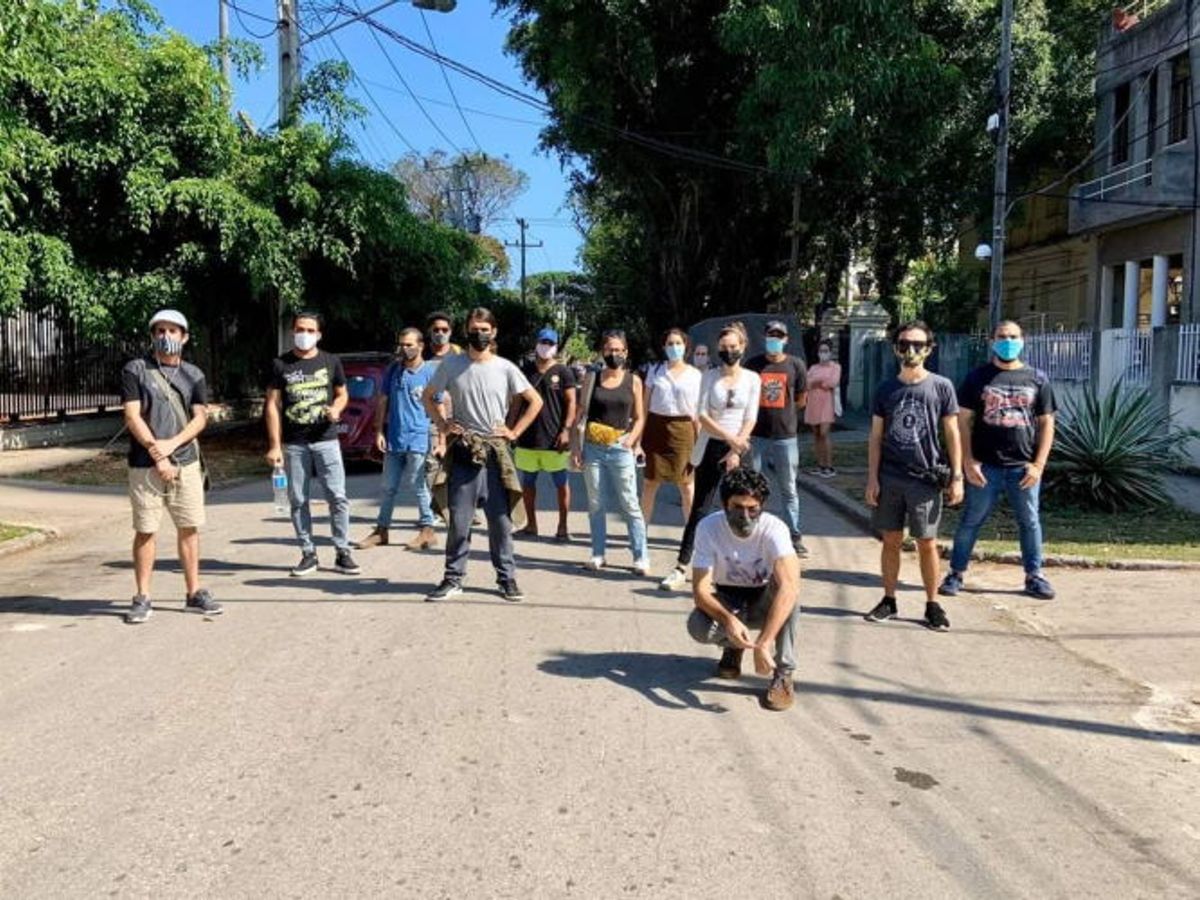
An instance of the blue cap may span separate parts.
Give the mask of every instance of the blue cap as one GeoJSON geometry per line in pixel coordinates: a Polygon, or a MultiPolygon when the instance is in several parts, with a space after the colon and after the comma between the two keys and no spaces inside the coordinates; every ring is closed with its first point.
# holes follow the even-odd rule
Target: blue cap
{"type": "Polygon", "coordinates": [[[537,336],[537,342],[549,342],[557,345],[559,341],[559,335],[555,329],[548,327],[544,327],[539,332],[537,336]]]}

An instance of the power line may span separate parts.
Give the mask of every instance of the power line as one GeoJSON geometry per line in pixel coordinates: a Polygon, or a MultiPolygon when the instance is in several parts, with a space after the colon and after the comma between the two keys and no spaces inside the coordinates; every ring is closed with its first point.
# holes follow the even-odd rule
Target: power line
{"type": "Polygon", "coordinates": [[[413,152],[419,155],[420,151],[410,142],[390,118],[382,106],[359,77],[335,38],[330,33],[327,36],[343,60],[349,68],[352,77],[362,90],[376,110],[397,137],[413,152]]]}
{"type": "MultiPolygon", "coordinates": [[[[545,119],[537,120],[507,116],[467,106],[459,106],[460,109],[476,115],[498,120],[530,125],[543,128],[549,121],[545,119]]],[[[394,86],[368,79],[362,79],[376,88],[400,95],[409,96],[408,92],[394,86]]],[[[416,95],[424,102],[448,108],[452,107],[453,103],[424,95],[416,95]]]]}
{"type": "Polygon", "coordinates": [[[227,5],[234,10],[235,16],[244,31],[252,37],[258,40],[265,40],[273,36],[278,31],[278,24],[276,20],[242,8],[231,0],[227,0],[227,5]],[[255,31],[246,24],[243,14],[250,17],[273,25],[272,31],[264,33],[259,33],[255,31]]]}
{"type": "MultiPolygon", "coordinates": [[[[439,67],[444,81],[463,124],[479,152],[483,154],[483,149],[478,140],[464,114],[444,66],[439,60],[439,67]]],[[[424,10],[420,10],[420,17],[431,46],[435,52],[439,52],[431,30],[424,10]]]]}

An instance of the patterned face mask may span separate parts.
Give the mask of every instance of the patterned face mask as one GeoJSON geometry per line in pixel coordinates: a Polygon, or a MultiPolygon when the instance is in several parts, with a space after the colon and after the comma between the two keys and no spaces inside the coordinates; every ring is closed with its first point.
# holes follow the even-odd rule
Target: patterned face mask
{"type": "Polygon", "coordinates": [[[156,351],[167,356],[176,356],[180,354],[182,350],[183,343],[182,339],[163,334],[158,336],[153,339],[153,346],[156,351]]]}

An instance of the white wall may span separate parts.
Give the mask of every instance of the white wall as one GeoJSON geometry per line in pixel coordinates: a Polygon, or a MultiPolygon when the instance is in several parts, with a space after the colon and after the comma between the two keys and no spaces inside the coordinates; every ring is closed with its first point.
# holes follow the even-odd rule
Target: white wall
{"type": "MultiPolygon", "coordinates": [[[[1200,431],[1200,384],[1174,384],[1170,391],[1170,409],[1173,427],[1189,427],[1200,431]]],[[[1200,466],[1200,440],[1194,440],[1185,447],[1193,465],[1200,466]]]]}

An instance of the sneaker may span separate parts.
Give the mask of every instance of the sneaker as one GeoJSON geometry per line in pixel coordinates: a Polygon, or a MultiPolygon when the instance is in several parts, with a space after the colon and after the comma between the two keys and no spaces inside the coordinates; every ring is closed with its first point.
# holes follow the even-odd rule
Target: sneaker
{"type": "Polygon", "coordinates": [[[948,630],[950,626],[949,620],[940,604],[935,601],[930,601],[926,602],[925,616],[922,623],[931,630],[940,631],[948,630]]]}
{"type": "Polygon", "coordinates": [[[792,541],[792,544],[798,558],[805,559],[809,557],[809,552],[806,546],[804,545],[800,536],[795,536],[792,541]]]}
{"type": "Polygon", "coordinates": [[[830,479],[837,476],[837,470],[833,467],[825,467],[818,473],[820,478],[830,479]]]}
{"type": "Polygon", "coordinates": [[[1040,574],[1026,575],[1024,593],[1034,598],[1047,600],[1052,599],[1056,596],[1055,592],[1049,582],[1040,574]]]}
{"type": "Polygon", "coordinates": [[[634,572],[641,577],[649,576],[651,572],[651,565],[649,559],[643,559],[634,561],[633,568],[634,572]]]}
{"type": "Polygon", "coordinates": [[[505,601],[512,602],[518,602],[525,599],[525,594],[519,587],[515,579],[511,579],[498,582],[501,595],[505,601]]]}
{"type": "Polygon", "coordinates": [[[354,545],[356,549],[364,550],[377,546],[384,546],[389,544],[389,536],[388,529],[377,526],[363,539],[359,541],[354,545]]]}
{"type": "Polygon", "coordinates": [[[139,594],[132,597],[132,604],[130,609],[125,616],[125,622],[128,624],[140,624],[146,622],[152,613],[151,600],[144,595],[139,594]]]}
{"type": "Polygon", "coordinates": [[[593,556],[583,566],[589,570],[598,571],[604,568],[606,564],[605,558],[600,556],[593,556]]]}
{"type": "Polygon", "coordinates": [[[354,575],[360,574],[361,569],[352,556],[348,549],[337,551],[335,562],[335,570],[343,574],[354,575]]]}
{"type": "Polygon", "coordinates": [[[318,556],[314,553],[304,553],[299,563],[289,571],[292,577],[304,577],[318,570],[319,566],[318,556]]]}
{"type": "Polygon", "coordinates": [[[676,591],[684,588],[687,580],[686,572],[683,568],[676,566],[659,582],[659,589],[665,591],[676,591]]]}
{"type": "Polygon", "coordinates": [[[726,648],[723,652],[717,667],[717,677],[724,679],[734,680],[740,677],[744,650],[739,648],[726,648]]]}
{"type": "Polygon", "coordinates": [[[898,614],[896,598],[884,596],[881,600],[870,612],[864,615],[864,619],[871,622],[877,622],[895,618],[898,614]]]}
{"type": "Polygon", "coordinates": [[[460,595],[464,592],[460,583],[448,578],[444,578],[435,589],[425,596],[425,602],[436,602],[460,595]]]}
{"type": "Polygon", "coordinates": [[[775,711],[782,711],[791,708],[794,703],[793,672],[776,669],[773,675],[763,701],[766,708],[775,711]]]}
{"type": "Polygon", "coordinates": [[[962,575],[952,570],[945,578],[937,590],[940,595],[952,597],[957,596],[964,586],[962,575]]]}
{"type": "Polygon", "coordinates": [[[221,604],[214,599],[208,589],[201,588],[185,598],[185,609],[201,613],[207,616],[213,616],[222,614],[223,608],[221,604]]]}
{"type": "Polygon", "coordinates": [[[814,476],[822,476],[824,471],[823,467],[815,466],[810,468],[806,469],[806,474],[814,476]]]}

